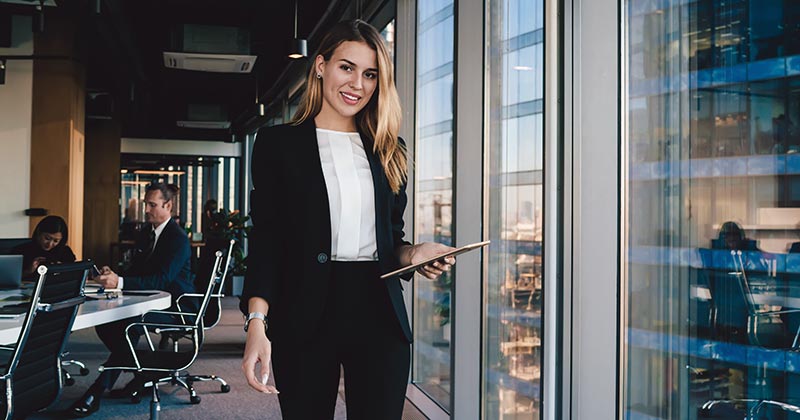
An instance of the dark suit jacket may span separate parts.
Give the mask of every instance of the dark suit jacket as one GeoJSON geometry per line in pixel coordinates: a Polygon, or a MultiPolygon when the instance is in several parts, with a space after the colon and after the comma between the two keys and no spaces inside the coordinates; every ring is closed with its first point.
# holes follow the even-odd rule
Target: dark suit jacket
{"type": "MultiPolygon", "coordinates": [[[[314,331],[324,307],[331,276],[331,230],[328,197],[320,160],[315,126],[312,119],[298,126],[282,125],[261,129],[252,156],[252,173],[254,189],[251,193],[251,215],[254,227],[249,237],[248,267],[241,302],[241,310],[247,313],[249,297],[260,296],[270,304],[268,333],[271,340],[281,340],[285,338],[301,339],[314,331]]],[[[381,273],[400,267],[395,248],[409,243],[403,240],[403,215],[407,200],[404,185],[399,194],[392,193],[379,159],[373,152],[372,139],[361,133],[373,178],[375,202],[377,251],[381,273]]],[[[402,331],[409,343],[412,338],[399,278],[383,280],[402,331]]]]}
{"type": "Polygon", "coordinates": [[[131,267],[123,274],[124,282],[123,286],[125,290],[161,290],[171,292],[174,302],[182,293],[191,293],[195,292],[190,264],[190,246],[188,238],[185,232],[173,219],[166,224],[158,239],[152,253],[145,249],[148,241],[149,230],[144,228],[137,239],[137,244],[131,267]]]}

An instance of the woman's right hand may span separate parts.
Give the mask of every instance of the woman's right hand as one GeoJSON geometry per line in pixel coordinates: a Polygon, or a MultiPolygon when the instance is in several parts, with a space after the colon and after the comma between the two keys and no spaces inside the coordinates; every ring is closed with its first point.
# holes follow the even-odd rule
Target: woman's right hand
{"type": "Polygon", "coordinates": [[[35,273],[40,265],[44,264],[46,261],[46,257],[41,256],[33,259],[29,272],[30,273],[35,273]]]}
{"type": "Polygon", "coordinates": [[[249,328],[247,332],[246,341],[242,364],[242,368],[249,385],[256,390],[265,393],[270,394],[279,392],[274,386],[267,383],[270,371],[271,343],[267,338],[264,328],[249,328]],[[256,376],[256,364],[261,364],[257,378],[256,376]]]}

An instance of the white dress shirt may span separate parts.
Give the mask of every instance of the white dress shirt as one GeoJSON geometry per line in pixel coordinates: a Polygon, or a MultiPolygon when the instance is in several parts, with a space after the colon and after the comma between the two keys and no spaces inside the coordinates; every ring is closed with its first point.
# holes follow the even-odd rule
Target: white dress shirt
{"type": "Polygon", "coordinates": [[[316,128],[320,158],[328,195],[329,207],[331,218],[331,261],[377,261],[377,245],[376,240],[374,190],[371,170],[360,135],[356,132],[342,132],[316,128]]]}
{"type": "MultiPolygon", "coordinates": [[[[154,228],[155,237],[152,249],[146,251],[153,252],[157,242],[166,225],[170,219],[163,222],[158,226],[154,228]]],[[[124,289],[124,278],[119,275],[117,289],[124,289]]]]}

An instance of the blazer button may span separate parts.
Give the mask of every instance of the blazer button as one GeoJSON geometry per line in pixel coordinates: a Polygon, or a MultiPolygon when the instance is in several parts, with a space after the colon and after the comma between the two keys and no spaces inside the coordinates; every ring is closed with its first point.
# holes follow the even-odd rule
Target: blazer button
{"type": "Polygon", "coordinates": [[[317,261],[321,264],[326,263],[328,259],[328,256],[324,253],[319,253],[317,257],[317,261]]]}

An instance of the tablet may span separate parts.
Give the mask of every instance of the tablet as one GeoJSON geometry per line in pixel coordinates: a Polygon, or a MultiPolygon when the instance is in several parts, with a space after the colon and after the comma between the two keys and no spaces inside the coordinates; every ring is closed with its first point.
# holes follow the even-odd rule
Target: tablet
{"type": "Polygon", "coordinates": [[[428,259],[415,264],[410,265],[385,274],[381,275],[380,279],[384,279],[412,272],[421,267],[449,256],[454,256],[487,246],[491,241],[484,241],[463,246],[450,251],[428,259]]]}

